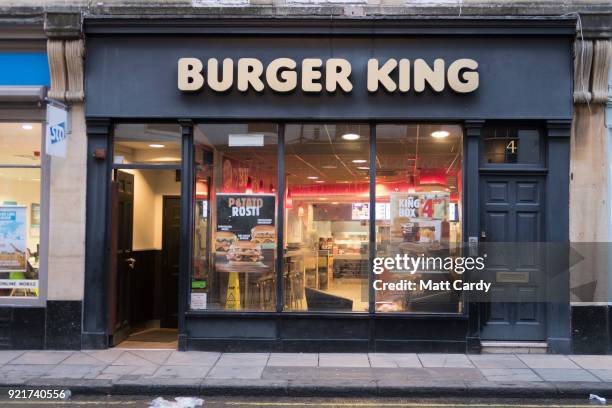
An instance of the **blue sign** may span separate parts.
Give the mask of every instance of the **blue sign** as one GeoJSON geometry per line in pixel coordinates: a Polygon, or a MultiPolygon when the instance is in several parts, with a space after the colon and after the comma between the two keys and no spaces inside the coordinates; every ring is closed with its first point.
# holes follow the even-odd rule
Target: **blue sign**
{"type": "Polygon", "coordinates": [[[50,81],[49,66],[46,52],[34,52],[32,53],[0,53],[0,86],[50,86],[50,81]]]}

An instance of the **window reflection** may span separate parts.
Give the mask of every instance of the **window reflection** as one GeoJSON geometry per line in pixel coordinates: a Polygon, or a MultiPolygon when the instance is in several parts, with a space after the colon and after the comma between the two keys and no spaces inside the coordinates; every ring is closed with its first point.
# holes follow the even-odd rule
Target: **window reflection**
{"type": "Polygon", "coordinates": [[[277,126],[273,124],[253,123],[249,124],[214,124],[198,125],[195,130],[195,160],[196,164],[195,183],[194,268],[192,278],[191,309],[252,310],[274,310],[276,303],[275,294],[276,211],[277,165],[277,126]]]}
{"type": "Polygon", "coordinates": [[[285,126],[285,169],[286,173],[284,255],[285,299],[285,311],[329,311],[364,312],[368,311],[369,231],[369,126],[361,124],[296,124],[285,126]]]}
{"type": "Polygon", "coordinates": [[[0,297],[39,297],[39,280],[41,217],[41,137],[42,127],[40,123],[0,123],[0,297]]]}
{"type": "MultiPolygon", "coordinates": [[[[460,126],[408,124],[404,125],[378,125],[376,129],[377,140],[376,219],[376,247],[377,257],[411,256],[442,257],[459,255],[461,249],[462,177],[462,134],[460,126]]],[[[455,291],[424,292],[383,290],[376,292],[376,311],[381,312],[459,312],[461,307],[461,299],[455,291]]],[[[387,269],[375,278],[387,282],[397,282],[404,279],[417,281],[421,279],[439,281],[456,278],[443,270],[420,271],[414,274],[387,269]]]]}

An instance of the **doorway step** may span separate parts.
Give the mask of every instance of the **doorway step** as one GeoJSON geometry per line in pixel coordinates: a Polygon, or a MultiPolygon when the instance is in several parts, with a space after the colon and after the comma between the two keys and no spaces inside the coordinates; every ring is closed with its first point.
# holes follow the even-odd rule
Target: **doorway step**
{"type": "Polygon", "coordinates": [[[481,344],[482,348],[481,353],[484,354],[547,354],[547,342],[526,342],[504,341],[482,341],[481,344]]]}

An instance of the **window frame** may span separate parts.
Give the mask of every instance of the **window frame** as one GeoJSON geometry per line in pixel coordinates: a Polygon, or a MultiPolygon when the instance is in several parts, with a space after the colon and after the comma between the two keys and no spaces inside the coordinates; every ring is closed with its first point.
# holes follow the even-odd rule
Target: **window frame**
{"type": "Polygon", "coordinates": [[[46,111],[46,105],[44,109],[38,109],[24,110],[25,115],[22,117],[13,117],[14,113],[9,110],[0,110],[0,123],[12,123],[23,122],[36,123],[41,125],[40,137],[40,146],[41,157],[39,165],[18,165],[4,164],[0,163],[0,169],[40,169],[40,174],[40,223],[39,250],[39,256],[38,297],[12,297],[0,296],[0,306],[19,307],[45,307],[47,296],[48,260],[49,248],[49,213],[50,179],[50,158],[46,153],[45,138],[44,140],[46,120],[42,117],[46,111]]]}

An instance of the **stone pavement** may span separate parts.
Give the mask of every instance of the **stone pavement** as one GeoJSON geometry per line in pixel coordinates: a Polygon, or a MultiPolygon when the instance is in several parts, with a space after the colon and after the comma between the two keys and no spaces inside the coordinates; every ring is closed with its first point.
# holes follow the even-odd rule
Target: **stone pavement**
{"type": "Polygon", "coordinates": [[[575,397],[586,398],[590,392],[612,398],[612,356],[572,356],[537,354],[509,355],[492,354],[474,355],[454,354],[320,353],[246,353],[180,352],[168,350],[131,350],[117,348],[97,351],[0,351],[0,387],[71,389],[73,393],[89,394],[100,393],[131,394],[202,395],[237,395],[366,396],[466,396],[575,397]]]}

